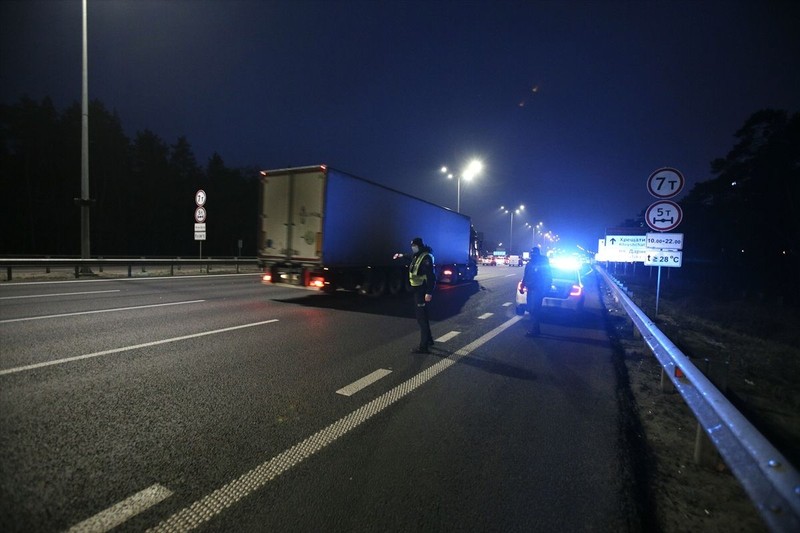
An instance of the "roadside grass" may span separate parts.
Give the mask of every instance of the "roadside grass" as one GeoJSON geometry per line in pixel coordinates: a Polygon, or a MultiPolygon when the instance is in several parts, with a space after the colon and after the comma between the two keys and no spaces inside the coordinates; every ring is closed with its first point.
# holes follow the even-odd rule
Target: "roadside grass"
{"type": "MultiPolygon", "coordinates": [[[[695,288],[662,292],[659,299],[659,314],[653,319],[657,325],[729,399],[796,467],[800,464],[800,326],[800,310],[782,304],[767,302],[759,298],[737,298],[724,301],[713,299],[703,293],[702,288],[695,288]]],[[[634,282],[629,285],[634,294],[634,301],[652,318],[655,313],[655,288],[652,284],[634,282]]]]}

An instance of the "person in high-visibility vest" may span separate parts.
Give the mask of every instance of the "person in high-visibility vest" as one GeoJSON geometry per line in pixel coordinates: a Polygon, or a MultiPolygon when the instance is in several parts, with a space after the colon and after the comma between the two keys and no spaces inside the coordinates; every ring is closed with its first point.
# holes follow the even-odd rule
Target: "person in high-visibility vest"
{"type": "Polygon", "coordinates": [[[429,347],[434,345],[430,327],[427,308],[427,304],[431,302],[436,283],[436,279],[434,271],[434,259],[431,248],[425,245],[421,237],[416,237],[410,242],[413,254],[409,267],[409,281],[414,294],[415,306],[415,313],[420,329],[420,344],[411,351],[414,353],[429,353],[429,347]]]}

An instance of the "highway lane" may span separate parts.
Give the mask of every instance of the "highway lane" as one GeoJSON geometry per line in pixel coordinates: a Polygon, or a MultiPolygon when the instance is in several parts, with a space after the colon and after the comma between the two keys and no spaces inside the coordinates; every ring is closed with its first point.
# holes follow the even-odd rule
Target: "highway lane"
{"type": "Polygon", "coordinates": [[[619,417],[610,349],[604,335],[595,292],[586,319],[575,325],[559,315],[548,318],[542,339],[523,338],[524,324],[515,320],[510,303],[519,268],[484,269],[479,283],[438,290],[433,310],[435,338],[457,331],[429,357],[409,354],[418,336],[408,299],[366,300],[342,293],[333,297],[296,289],[262,286],[255,276],[147,279],[49,285],[2,285],[0,291],[0,321],[110,309],[117,311],[0,323],[0,370],[179,338],[186,338],[0,376],[0,448],[4,457],[0,488],[3,530],[57,530],[76,524],[149,487],[162,487],[171,494],[123,524],[123,529],[144,530],[186,509],[217,489],[238,494],[231,508],[213,513],[205,527],[215,530],[407,529],[527,529],[533,519],[543,527],[572,523],[574,529],[617,530],[629,520],[635,522],[627,461],[619,442],[619,417]],[[379,402],[397,386],[411,391],[314,452],[259,487],[242,495],[232,482],[375,400],[379,402]],[[382,369],[378,379],[347,397],[335,392],[382,369]],[[422,384],[419,376],[443,363],[453,363],[422,384]],[[174,302],[198,302],[161,307],[140,307],[174,302]]]}

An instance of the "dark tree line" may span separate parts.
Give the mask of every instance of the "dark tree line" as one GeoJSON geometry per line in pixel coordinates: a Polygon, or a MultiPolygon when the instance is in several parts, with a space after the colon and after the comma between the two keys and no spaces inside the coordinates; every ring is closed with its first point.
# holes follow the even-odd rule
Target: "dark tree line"
{"type": "MultiPolygon", "coordinates": [[[[89,170],[91,206],[91,255],[96,256],[195,256],[200,248],[193,234],[194,194],[201,187],[208,195],[207,240],[203,242],[203,255],[231,256],[239,254],[238,241],[243,241],[242,255],[254,255],[258,200],[257,169],[234,169],[226,167],[221,157],[215,153],[203,168],[199,165],[187,139],[182,136],[170,145],[150,130],[137,132],[133,139],[127,138],[118,114],[108,111],[100,101],[92,101],[89,110],[89,170]]],[[[80,255],[80,209],[73,200],[81,196],[81,110],[77,103],[62,112],[57,111],[48,98],[39,102],[23,97],[17,104],[0,106],[0,191],[6,203],[0,214],[4,229],[0,249],[2,255],[80,255]]]]}
{"type": "MultiPolygon", "coordinates": [[[[737,142],[727,155],[711,162],[712,179],[696,184],[679,203],[684,213],[683,222],[675,231],[683,233],[685,238],[683,276],[703,277],[702,282],[733,294],[747,293],[789,297],[791,301],[800,302],[800,284],[795,280],[800,264],[800,240],[800,113],[790,114],[780,110],[761,110],[750,116],[735,134],[737,142]]],[[[636,225],[645,227],[643,210],[636,225]]]]}

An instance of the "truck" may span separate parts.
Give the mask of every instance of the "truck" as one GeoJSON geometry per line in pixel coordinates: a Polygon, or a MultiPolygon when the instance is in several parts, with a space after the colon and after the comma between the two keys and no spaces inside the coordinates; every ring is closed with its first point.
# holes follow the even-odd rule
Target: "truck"
{"type": "Polygon", "coordinates": [[[477,235],[468,216],[390,188],[323,165],[260,171],[260,204],[257,253],[259,266],[263,269],[263,281],[315,288],[330,292],[338,289],[355,290],[372,297],[386,293],[397,294],[409,290],[408,267],[410,260],[410,240],[421,236],[434,255],[437,280],[443,283],[455,283],[474,279],[477,273],[477,235]]]}

